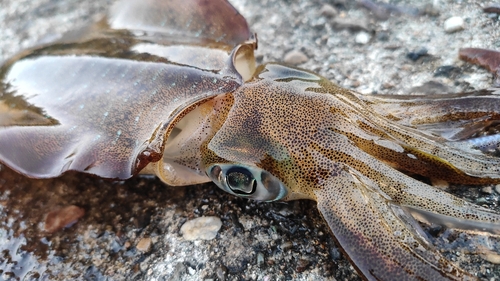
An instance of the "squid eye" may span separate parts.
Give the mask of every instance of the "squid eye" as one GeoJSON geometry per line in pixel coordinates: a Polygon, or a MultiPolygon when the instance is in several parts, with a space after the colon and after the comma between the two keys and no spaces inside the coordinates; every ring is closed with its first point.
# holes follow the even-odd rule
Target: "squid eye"
{"type": "Polygon", "coordinates": [[[288,193],[288,188],[277,178],[270,173],[257,167],[240,164],[217,164],[208,167],[206,171],[208,176],[222,189],[237,196],[258,200],[267,201],[274,201],[284,198],[288,193]]]}
{"type": "Polygon", "coordinates": [[[234,193],[239,194],[252,194],[256,191],[257,183],[251,172],[244,168],[239,167],[235,167],[227,171],[226,180],[228,186],[234,193]]]}

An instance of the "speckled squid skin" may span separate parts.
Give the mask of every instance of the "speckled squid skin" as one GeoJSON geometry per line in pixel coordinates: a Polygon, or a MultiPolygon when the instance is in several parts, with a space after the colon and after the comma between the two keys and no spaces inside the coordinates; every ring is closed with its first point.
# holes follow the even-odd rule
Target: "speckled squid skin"
{"type": "Polygon", "coordinates": [[[84,30],[76,37],[66,37],[55,43],[26,51],[6,62],[0,70],[0,161],[30,177],[55,177],[71,169],[108,178],[126,179],[142,171],[155,173],[165,182],[172,183],[171,174],[160,172],[167,160],[192,170],[196,180],[186,177],[181,184],[208,181],[205,168],[218,164],[252,167],[268,171],[290,190],[284,201],[305,198],[315,200],[333,235],[363,277],[368,280],[472,280],[476,279],[444,259],[430,244],[414,218],[442,223],[452,227],[479,229],[499,234],[500,215],[455,197],[404,174],[411,173],[463,184],[500,183],[500,159],[473,149],[461,140],[477,136],[493,124],[500,116],[498,96],[489,91],[438,97],[402,97],[365,96],[339,87],[314,73],[277,64],[269,64],[259,67],[253,76],[243,75],[242,69],[253,71],[253,49],[257,46],[244,19],[226,1],[206,0],[178,1],[148,1],[126,0],[114,9],[108,21],[84,30]],[[197,130],[181,128],[190,134],[176,144],[173,130],[186,119],[197,130]],[[177,144],[183,145],[180,156],[169,150],[177,144]],[[191,119],[190,114],[198,111],[197,119],[191,119]],[[243,68],[236,63],[243,56],[243,68]]]}
{"type": "Polygon", "coordinates": [[[356,93],[339,87],[312,73],[275,64],[267,64],[256,77],[219,102],[215,123],[218,127],[203,147],[205,167],[217,163],[231,163],[257,166],[280,178],[292,191],[287,199],[309,198],[317,201],[319,209],[328,223],[334,235],[355,266],[370,280],[461,280],[474,278],[451,264],[437,253],[422,234],[407,208],[439,214],[445,220],[450,217],[468,221],[482,222],[499,232],[500,215],[462,200],[412,178],[393,168],[437,178],[444,178],[451,182],[498,183],[499,158],[473,154],[447,146],[445,139],[425,135],[411,128],[402,126],[372,111],[366,98],[356,93]],[[487,174],[497,175],[497,179],[480,176],[487,174]]]}

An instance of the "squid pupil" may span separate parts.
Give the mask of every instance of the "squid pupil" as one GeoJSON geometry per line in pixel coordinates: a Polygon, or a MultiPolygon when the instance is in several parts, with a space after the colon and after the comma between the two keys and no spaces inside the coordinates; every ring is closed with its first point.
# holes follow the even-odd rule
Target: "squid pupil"
{"type": "Polygon", "coordinates": [[[255,192],[257,185],[257,183],[251,172],[245,169],[241,168],[234,168],[229,170],[226,176],[226,181],[230,189],[234,192],[238,194],[251,194],[255,192]]]}

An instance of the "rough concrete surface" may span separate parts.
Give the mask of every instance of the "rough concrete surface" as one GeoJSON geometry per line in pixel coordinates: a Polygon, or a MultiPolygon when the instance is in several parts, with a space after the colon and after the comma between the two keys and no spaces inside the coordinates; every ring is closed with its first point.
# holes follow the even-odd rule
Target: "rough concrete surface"
{"type": "MultiPolygon", "coordinates": [[[[124,182],[111,182],[77,174],[69,174],[57,179],[45,180],[27,180],[1,165],[0,174],[0,280],[323,280],[359,280],[356,272],[336,246],[313,202],[258,203],[226,195],[213,184],[183,188],[167,187],[156,179],[148,177],[137,178],[124,182]],[[185,241],[179,231],[184,222],[202,216],[215,216],[221,219],[222,227],[214,240],[185,241]],[[43,231],[44,216],[55,209],[73,205],[85,209],[85,215],[71,227],[51,234],[43,231]]],[[[431,92],[438,94],[491,87],[492,77],[487,71],[458,60],[458,49],[462,47],[500,48],[500,15],[483,13],[483,1],[426,0],[422,1],[396,0],[383,2],[393,4],[392,14],[368,10],[355,1],[337,0],[264,0],[260,1],[234,0],[233,4],[246,17],[259,39],[258,62],[283,61],[291,51],[300,67],[315,71],[344,87],[364,93],[401,94],[431,92]],[[445,33],[444,22],[455,15],[465,20],[463,30],[445,33]]],[[[0,61],[27,47],[52,40],[60,34],[100,17],[113,1],[0,0],[0,61]]],[[[446,257],[485,280],[500,280],[499,239],[483,235],[474,235],[435,226],[424,226],[432,241],[446,257]],[[480,247],[494,249],[489,255],[478,255],[480,247]]],[[[499,211],[499,188],[452,187],[447,190],[499,211]]]]}

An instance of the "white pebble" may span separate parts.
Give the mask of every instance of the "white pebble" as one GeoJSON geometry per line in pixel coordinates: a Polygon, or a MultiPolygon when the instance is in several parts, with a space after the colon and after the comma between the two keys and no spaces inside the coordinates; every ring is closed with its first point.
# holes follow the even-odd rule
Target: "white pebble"
{"type": "Polygon", "coordinates": [[[365,45],[366,44],[370,41],[371,37],[367,32],[360,32],[356,35],[355,40],[356,43],[365,45]]]}
{"type": "Polygon", "coordinates": [[[491,186],[486,186],[485,188],[484,186],[481,190],[482,192],[488,194],[492,194],[493,190],[491,186]]]}
{"type": "Polygon", "coordinates": [[[324,4],[326,5],[323,5],[320,11],[320,14],[327,17],[333,17],[337,15],[338,13],[338,11],[332,6],[328,4],[324,4]]]}
{"type": "Polygon", "coordinates": [[[202,217],[191,220],[183,224],[180,230],[184,238],[184,239],[192,241],[193,240],[210,240],[215,238],[222,225],[220,218],[211,216],[206,217],[202,217]]]}
{"type": "Polygon", "coordinates": [[[445,32],[450,33],[451,33],[465,29],[464,28],[464,20],[460,17],[450,17],[452,18],[448,18],[444,23],[444,26],[445,32]]]}
{"type": "Polygon", "coordinates": [[[495,187],[495,191],[500,194],[500,184],[497,184],[495,187]]]}
{"type": "Polygon", "coordinates": [[[292,50],[285,55],[284,60],[285,63],[295,65],[301,64],[307,61],[308,61],[308,57],[303,53],[299,51],[295,50],[292,50]]]}

